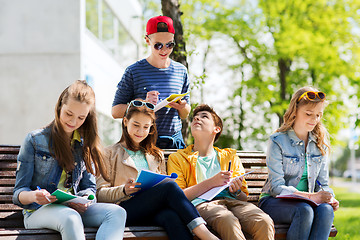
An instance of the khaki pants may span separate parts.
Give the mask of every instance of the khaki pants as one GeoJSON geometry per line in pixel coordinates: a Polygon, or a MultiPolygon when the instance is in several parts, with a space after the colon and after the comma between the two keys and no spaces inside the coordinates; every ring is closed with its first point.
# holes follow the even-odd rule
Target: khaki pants
{"type": "Polygon", "coordinates": [[[242,231],[243,230],[247,233],[252,235],[255,240],[274,239],[274,235],[275,233],[273,220],[259,208],[254,205],[254,204],[234,199],[224,198],[202,203],[196,207],[200,214],[208,224],[210,226],[219,234],[222,240],[234,240],[239,239],[244,240],[246,239],[242,231]]]}

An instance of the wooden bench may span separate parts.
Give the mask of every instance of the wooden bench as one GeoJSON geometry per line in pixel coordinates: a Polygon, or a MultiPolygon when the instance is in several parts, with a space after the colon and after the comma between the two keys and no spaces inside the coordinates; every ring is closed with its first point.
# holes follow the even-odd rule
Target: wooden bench
{"type": "MultiPolygon", "coordinates": [[[[4,239],[8,240],[17,239],[35,239],[39,240],[46,239],[61,239],[60,234],[56,231],[44,229],[28,230],[25,229],[23,223],[22,209],[12,203],[12,193],[15,182],[16,162],[20,146],[14,146],[0,145],[0,240],[4,239]]],[[[267,171],[265,157],[264,153],[255,151],[238,151],[238,155],[241,159],[247,173],[252,170],[255,171],[246,177],[248,183],[249,193],[248,201],[257,205],[260,193],[268,174],[267,171]]],[[[139,227],[126,227],[124,235],[124,239],[150,240],[167,240],[168,238],[165,231],[161,227],[149,226],[139,227]]],[[[285,239],[288,228],[288,225],[276,225],[276,239],[285,239]]],[[[85,228],[86,239],[95,239],[97,228],[85,228]]],[[[330,238],[336,236],[337,230],[333,227],[330,234],[330,238]]],[[[166,157],[177,150],[166,150],[165,155],[166,157]]]]}

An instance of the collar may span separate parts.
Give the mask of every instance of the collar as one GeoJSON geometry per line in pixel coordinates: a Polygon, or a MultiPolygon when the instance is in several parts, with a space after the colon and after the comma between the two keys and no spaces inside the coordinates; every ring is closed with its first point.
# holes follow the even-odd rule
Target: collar
{"type": "Polygon", "coordinates": [[[78,130],[74,130],[73,135],[71,142],[71,146],[72,145],[76,142],[74,141],[78,141],[80,143],[82,142],[80,132],[79,134],[78,130]]]}
{"type": "MultiPolygon", "coordinates": [[[[292,128],[288,130],[288,135],[290,139],[290,141],[293,146],[297,145],[301,145],[304,144],[303,141],[298,138],[294,130],[292,129],[294,128],[292,128]]],[[[316,143],[317,141],[313,133],[311,132],[309,132],[308,141],[309,144],[312,141],[316,143]]]]}

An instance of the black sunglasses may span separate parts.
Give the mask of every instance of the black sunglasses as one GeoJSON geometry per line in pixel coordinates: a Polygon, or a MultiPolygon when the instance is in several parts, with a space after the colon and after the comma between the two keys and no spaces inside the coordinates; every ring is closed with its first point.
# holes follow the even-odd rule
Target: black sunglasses
{"type": "Polygon", "coordinates": [[[72,172],[68,173],[66,173],[66,178],[64,182],[64,187],[66,188],[70,188],[72,185],[72,172]]]}
{"type": "MultiPolygon", "coordinates": [[[[175,48],[173,47],[176,45],[175,42],[171,41],[172,42],[169,42],[165,44],[158,42],[154,44],[154,49],[159,50],[163,48],[164,46],[164,45],[169,49],[175,48]]],[[[147,34],[147,37],[151,40],[149,36],[147,34]]]]}

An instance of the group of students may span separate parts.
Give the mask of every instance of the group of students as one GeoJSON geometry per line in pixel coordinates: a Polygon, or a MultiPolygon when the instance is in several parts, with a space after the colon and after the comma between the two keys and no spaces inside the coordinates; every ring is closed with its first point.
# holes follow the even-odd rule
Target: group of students
{"type": "Polygon", "coordinates": [[[191,124],[191,132],[195,143],[185,148],[181,135],[181,118],[186,118],[190,111],[189,98],[170,104],[171,108],[164,108],[155,114],[154,109],[159,100],[159,96],[188,91],[187,74],[179,64],[169,59],[174,43],[174,30],[170,17],[159,16],[148,20],[146,41],[152,48],[151,55],[128,68],[119,84],[113,106],[113,116],[122,118],[122,137],[118,143],[103,149],[98,135],[94,92],[86,82],[78,80],[63,91],[55,107],[55,119],[46,127],[29,133],[19,151],[13,202],[23,208],[24,224],[27,229],[47,228],[59,231],[63,239],[85,239],[83,227],[99,227],[95,239],[123,239],[125,225],[158,225],[164,227],[170,239],[193,239],[194,234],[200,239],[245,239],[244,232],[252,235],[254,239],[274,239],[274,223],[291,224],[286,239],[328,239],[335,211],[340,206],[328,184],[328,167],[329,141],[326,129],[321,123],[322,114],[327,103],[325,94],[311,87],[301,88],[293,95],[282,126],[270,137],[267,152],[267,163],[269,175],[261,194],[258,207],[246,201],[248,193],[246,180],[241,176],[245,170],[234,149],[218,149],[213,143],[220,137],[223,127],[221,119],[209,105],[201,104],[194,109],[191,124]],[[162,184],[136,194],[142,187],[135,180],[142,169],[164,174],[177,173],[176,181],[162,184]],[[53,204],[57,198],[51,195],[57,188],[79,196],[95,195],[96,199],[90,204],[53,204]],[[275,198],[277,195],[291,193],[308,198],[318,203],[317,208],[303,202],[275,198]],[[210,189],[230,183],[229,187],[223,190],[210,202],[198,197],[210,189]],[[166,166],[161,148],[175,148],[180,148],[177,152],[170,155],[166,166]],[[162,89],[161,81],[168,78],[169,91],[164,93],[155,89],[162,89]],[[206,224],[218,233],[217,237],[207,229],[206,224]],[[151,85],[158,73],[164,75],[151,85]]]}

